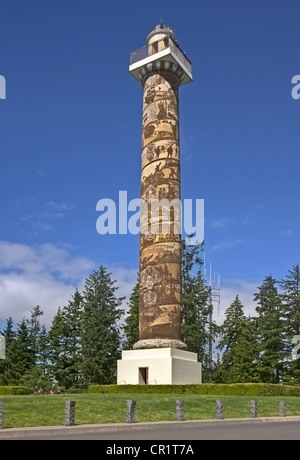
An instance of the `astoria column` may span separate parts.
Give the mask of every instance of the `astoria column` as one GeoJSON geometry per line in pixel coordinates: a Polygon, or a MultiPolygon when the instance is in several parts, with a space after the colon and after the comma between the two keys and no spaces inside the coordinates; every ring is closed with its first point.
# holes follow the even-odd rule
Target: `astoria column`
{"type": "Polygon", "coordinates": [[[141,171],[141,208],[140,231],[139,288],[140,292],[139,307],[139,339],[132,349],[174,348],[184,350],[188,348],[181,338],[181,320],[182,316],[181,295],[181,215],[179,119],[178,96],[178,86],[192,81],[191,63],[179,46],[172,29],[161,22],[147,35],[147,45],[130,54],[130,72],[141,84],[143,89],[142,138],[141,171]]]}

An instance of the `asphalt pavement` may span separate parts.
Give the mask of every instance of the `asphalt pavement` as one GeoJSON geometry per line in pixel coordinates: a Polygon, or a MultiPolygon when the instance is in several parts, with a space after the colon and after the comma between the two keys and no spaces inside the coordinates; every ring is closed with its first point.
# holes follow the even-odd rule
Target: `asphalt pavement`
{"type": "Polygon", "coordinates": [[[36,437],[40,437],[68,435],[82,435],[95,433],[108,432],[112,433],[136,431],[148,431],[152,429],[176,428],[193,428],[207,426],[219,426],[223,424],[230,425],[239,425],[251,423],[253,424],[294,422],[300,422],[300,416],[291,416],[281,417],[265,417],[234,419],[182,421],[166,422],[135,423],[95,424],[76,425],[68,426],[63,425],[59,426],[28,427],[18,428],[4,428],[0,429],[0,440],[5,440],[23,438],[28,436],[28,438],[36,437]]]}

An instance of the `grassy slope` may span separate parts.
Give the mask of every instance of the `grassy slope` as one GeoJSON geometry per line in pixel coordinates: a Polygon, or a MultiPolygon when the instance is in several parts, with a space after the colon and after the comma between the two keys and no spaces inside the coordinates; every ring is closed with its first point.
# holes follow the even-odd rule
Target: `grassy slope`
{"type": "Polygon", "coordinates": [[[258,404],[258,417],[279,416],[279,401],[284,400],[286,404],[286,416],[300,415],[300,397],[260,396],[256,397],[242,396],[220,396],[169,394],[86,394],[64,395],[0,396],[0,400],[3,404],[3,428],[65,425],[65,407],[66,401],[75,401],[75,421],[76,425],[89,424],[126,423],[127,400],[136,400],[136,411],[135,422],[176,421],[176,400],[184,400],[184,410],[185,420],[191,420],[212,419],[216,418],[216,401],[221,399],[224,403],[225,412],[225,418],[244,418],[250,416],[250,403],[254,398],[258,404]]]}

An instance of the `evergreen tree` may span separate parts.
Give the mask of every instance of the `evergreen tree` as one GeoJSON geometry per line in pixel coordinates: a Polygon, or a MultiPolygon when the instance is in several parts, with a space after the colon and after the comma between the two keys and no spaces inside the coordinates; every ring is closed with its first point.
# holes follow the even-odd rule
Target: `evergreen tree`
{"type": "Polygon", "coordinates": [[[62,311],[64,327],[63,332],[62,343],[64,358],[64,371],[62,377],[62,381],[58,382],[67,389],[74,388],[81,388],[83,384],[82,371],[82,353],[81,334],[82,324],[83,298],[80,292],[76,289],[72,299],[62,311]]]}
{"type": "Polygon", "coordinates": [[[182,339],[187,346],[189,351],[197,353],[198,359],[202,364],[202,375],[203,381],[210,381],[212,377],[212,358],[211,351],[218,329],[212,318],[212,313],[211,290],[206,284],[202,272],[203,260],[200,253],[203,249],[203,245],[189,245],[187,240],[182,240],[181,263],[182,297],[181,296],[182,310],[182,339]]]}
{"type": "Polygon", "coordinates": [[[59,307],[57,312],[52,321],[51,326],[48,333],[49,341],[49,363],[48,370],[50,379],[55,382],[59,382],[61,386],[65,384],[64,379],[65,359],[63,346],[63,342],[65,335],[65,326],[64,319],[61,306],[59,307]]]}
{"type": "Polygon", "coordinates": [[[220,328],[219,342],[217,346],[222,352],[222,357],[216,373],[216,381],[226,383],[258,382],[257,362],[258,356],[258,350],[256,344],[255,321],[245,316],[244,311],[244,307],[237,294],[235,299],[225,312],[225,319],[220,328]]]}
{"type": "Polygon", "coordinates": [[[8,370],[10,366],[11,355],[11,351],[10,351],[16,337],[16,333],[14,329],[14,325],[12,317],[9,317],[6,321],[6,327],[1,333],[5,340],[5,359],[0,359],[0,385],[9,385],[8,379],[9,375],[8,374],[8,370]]]}
{"type": "Polygon", "coordinates": [[[29,348],[32,354],[35,363],[38,359],[38,342],[39,336],[41,329],[40,318],[43,314],[43,312],[40,307],[39,305],[35,306],[31,312],[31,314],[30,319],[26,320],[27,325],[28,329],[29,339],[29,348]]]}
{"type": "Polygon", "coordinates": [[[285,329],[284,327],[286,346],[288,371],[284,381],[291,383],[300,383],[300,356],[296,351],[296,355],[293,351],[297,350],[296,346],[300,341],[300,268],[299,264],[295,264],[288,272],[285,278],[278,282],[282,290],[283,317],[285,321],[285,329]]]}
{"type": "Polygon", "coordinates": [[[220,337],[218,347],[219,349],[224,350],[224,354],[228,353],[236,344],[238,340],[240,333],[240,329],[241,325],[246,319],[244,312],[244,307],[240,300],[237,294],[234,300],[229,307],[225,310],[225,319],[221,327],[220,332],[220,337]]]}
{"type": "Polygon", "coordinates": [[[124,349],[128,350],[132,348],[135,343],[139,340],[139,282],[137,282],[134,287],[129,298],[128,310],[124,325],[124,330],[126,339],[125,340],[124,349]]]}
{"type": "Polygon", "coordinates": [[[258,339],[260,355],[259,365],[260,377],[260,381],[266,383],[280,383],[282,378],[284,359],[286,355],[284,338],[283,333],[283,327],[281,297],[276,286],[276,280],[270,275],[265,277],[262,285],[258,288],[258,292],[254,294],[254,300],[258,302],[256,309],[258,314],[257,323],[258,339]]]}
{"type": "Polygon", "coordinates": [[[34,358],[32,352],[30,348],[30,339],[29,332],[26,320],[24,318],[18,325],[16,333],[15,340],[11,344],[8,349],[8,359],[7,366],[5,372],[5,377],[8,385],[23,385],[26,380],[26,376],[31,370],[34,365],[34,358]]]}
{"type": "Polygon", "coordinates": [[[50,374],[53,381],[66,389],[75,388],[82,388],[83,384],[82,369],[82,326],[83,298],[81,293],[76,289],[72,297],[67,306],[59,307],[57,314],[54,317],[49,331],[50,363],[50,374]]]}
{"type": "Polygon", "coordinates": [[[47,370],[48,364],[45,355],[48,354],[47,339],[47,334],[44,325],[41,325],[40,318],[43,314],[42,308],[38,305],[32,309],[30,318],[26,320],[28,331],[28,352],[32,357],[33,365],[24,376],[23,382],[26,386],[34,388],[37,386],[46,390],[51,386],[47,374],[47,370]]]}
{"type": "Polygon", "coordinates": [[[256,318],[248,316],[241,324],[239,337],[233,350],[234,359],[232,368],[228,369],[229,371],[228,375],[230,383],[245,383],[249,382],[254,383],[260,382],[260,378],[258,366],[259,352],[257,344],[257,330],[256,318]]]}
{"type": "Polygon", "coordinates": [[[11,346],[14,341],[16,337],[16,333],[14,329],[14,323],[12,317],[9,317],[6,321],[6,326],[2,333],[5,339],[6,349],[7,349],[11,346]]]}
{"type": "Polygon", "coordinates": [[[65,389],[76,388],[80,388],[83,386],[82,373],[82,346],[81,341],[82,323],[83,301],[81,293],[76,289],[74,294],[66,307],[59,307],[58,311],[53,319],[49,333],[49,344],[51,352],[50,357],[51,368],[50,373],[53,380],[65,389]]]}
{"type": "Polygon", "coordinates": [[[40,381],[37,383],[42,387],[50,387],[52,382],[51,381],[49,370],[49,356],[50,352],[49,341],[49,336],[46,328],[44,324],[43,324],[40,331],[38,338],[37,345],[37,358],[36,365],[39,371],[38,374],[40,381]]]}
{"type": "Polygon", "coordinates": [[[98,270],[94,271],[86,280],[83,295],[84,308],[82,318],[82,344],[83,366],[83,376],[86,385],[93,384],[108,384],[115,383],[117,372],[117,361],[121,355],[121,330],[120,321],[123,314],[123,310],[119,308],[125,298],[117,298],[116,295],[117,288],[106,268],[101,265],[98,270]]]}
{"type": "Polygon", "coordinates": [[[290,339],[295,335],[300,334],[300,266],[297,264],[292,267],[288,272],[285,278],[278,283],[282,289],[283,306],[284,316],[287,322],[287,331],[290,339]]]}

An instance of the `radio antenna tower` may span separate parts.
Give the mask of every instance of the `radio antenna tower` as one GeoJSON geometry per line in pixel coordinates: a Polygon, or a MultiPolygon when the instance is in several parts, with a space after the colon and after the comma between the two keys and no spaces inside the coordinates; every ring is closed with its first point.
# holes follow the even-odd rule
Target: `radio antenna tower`
{"type": "Polygon", "coordinates": [[[219,316],[220,300],[220,285],[221,287],[220,275],[219,275],[214,272],[212,274],[212,264],[210,261],[209,272],[209,279],[207,279],[206,261],[205,254],[204,252],[203,258],[204,264],[203,263],[204,269],[204,278],[210,289],[210,293],[211,301],[212,302],[217,304],[218,317],[219,316]]]}
{"type": "Polygon", "coordinates": [[[208,350],[209,367],[210,379],[213,371],[212,367],[213,359],[213,309],[214,311],[213,303],[217,304],[217,311],[219,317],[220,299],[220,275],[216,275],[215,271],[212,275],[212,265],[210,262],[209,273],[209,280],[207,280],[205,253],[204,254],[204,278],[209,288],[209,352],[208,350]]]}

